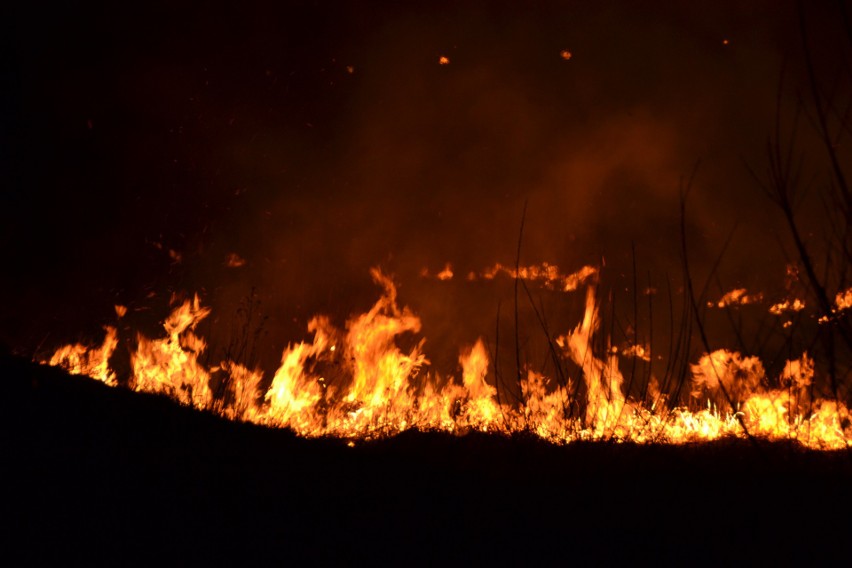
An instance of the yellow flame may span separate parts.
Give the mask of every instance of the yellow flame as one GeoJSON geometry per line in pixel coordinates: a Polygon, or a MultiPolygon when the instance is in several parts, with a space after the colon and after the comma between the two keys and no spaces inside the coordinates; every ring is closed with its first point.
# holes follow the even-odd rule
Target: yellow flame
{"type": "Polygon", "coordinates": [[[131,355],[131,365],[133,376],[132,386],[133,390],[167,394],[181,402],[199,408],[209,408],[213,401],[209,384],[210,376],[206,369],[199,363],[198,357],[206,348],[206,342],[192,332],[195,326],[210,313],[210,308],[201,308],[199,299],[196,294],[193,300],[188,300],[174,310],[163,325],[169,337],[151,340],[139,335],[137,351],[131,355]]]}
{"type": "Polygon", "coordinates": [[[105,326],[106,336],[101,346],[94,348],[89,348],[81,344],[66,345],[57,349],[48,361],[41,361],[52,366],[58,366],[73,374],[86,375],[112,386],[117,386],[115,373],[109,369],[109,360],[118,344],[116,328],[109,326],[105,326]]]}

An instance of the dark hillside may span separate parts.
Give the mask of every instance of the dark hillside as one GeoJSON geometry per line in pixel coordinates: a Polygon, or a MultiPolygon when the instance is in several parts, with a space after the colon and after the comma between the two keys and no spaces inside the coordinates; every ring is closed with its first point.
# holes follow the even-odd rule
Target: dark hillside
{"type": "Polygon", "coordinates": [[[9,401],[12,457],[7,463],[14,481],[6,485],[15,518],[23,517],[24,541],[16,540],[27,564],[63,565],[118,564],[237,565],[372,564],[376,561],[397,565],[611,563],[617,559],[644,564],[805,564],[817,559],[849,559],[848,540],[852,530],[852,462],[848,453],[817,453],[779,444],[755,446],[737,441],[690,447],[577,444],[559,448],[531,438],[413,433],[350,448],[338,440],[304,440],[288,432],[229,422],[179,406],[163,398],[117,389],[7,356],[0,369],[9,401]]]}

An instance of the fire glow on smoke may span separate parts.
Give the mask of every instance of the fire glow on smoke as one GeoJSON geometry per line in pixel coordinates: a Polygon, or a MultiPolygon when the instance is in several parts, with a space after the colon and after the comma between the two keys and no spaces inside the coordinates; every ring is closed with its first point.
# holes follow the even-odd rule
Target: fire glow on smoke
{"type": "MultiPolygon", "coordinates": [[[[199,361],[208,344],[193,330],[210,313],[197,296],[178,305],[164,322],[165,337],[151,339],[140,334],[131,357],[130,389],[164,394],[185,405],[212,411],[230,419],[290,429],[302,436],[370,439],[389,436],[411,429],[464,433],[471,430],[500,433],[531,432],[554,443],[601,439],[678,444],[748,436],[771,440],[793,439],[812,449],[846,449],[852,440],[849,410],[843,402],[814,396],[815,364],[806,352],[788,361],[771,389],[761,360],[723,349],[702,355],[691,367],[690,405],[666,405],[668,396],[652,375],[643,400],[627,398],[619,357],[651,358],[640,344],[620,351],[608,343],[604,352],[594,352],[592,338],[601,325],[595,298],[596,268],[586,267],[566,277],[553,265],[512,269],[498,266],[479,275],[469,274],[468,279],[493,278],[499,271],[561,291],[587,286],[584,319],[553,342],[559,356],[582,369],[577,377],[546,376],[527,367],[519,375],[520,397],[507,396],[486,380],[491,362],[483,339],[460,349],[460,378],[432,372],[422,349],[425,338],[407,351],[397,346],[397,337],[421,332],[421,321],[408,307],[400,307],[394,282],[375,268],[372,276],[383,292],[369,311],[350,318],[343,329],[335,328],[327,317],[317,315],[307,324],[313,340],[290,345],[282,354],[280,365],[269,383],[262,372],[228,360],[208,368],[199,361]],[[225,385],[214,394],[211,384],[225,385]]],[[[116,329],[108,326],[102,346],[91,348],[78,344],[61,347],[47,363],[118,386],[116,375],[108,363],[118,343],[116,329]]],[[[837,310],[846,309],[851,291],[837,297],[837,310]]],[[[734,291],[724,304],[748,299],[744,292],[734,291]]],[[[449,265],[434,277],[453,278],[449,265]]],[[[115,307],[120,319],[125,308],[115,307]]]]}

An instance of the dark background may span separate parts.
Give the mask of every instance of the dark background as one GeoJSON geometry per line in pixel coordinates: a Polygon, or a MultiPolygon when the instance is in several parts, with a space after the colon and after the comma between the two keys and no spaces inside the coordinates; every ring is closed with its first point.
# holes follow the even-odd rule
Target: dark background
{"type": "MultiPolygon", "coordinates": [[[[809,96],[796,5],[785,2],[429,2],[395,4],[352,2],[248,2],[228,7],[206,3],[29,3],[5,10],[2,87],[2,310],[0,342],[22,354],[97,335],[100,325],[114,321],[113,304],[129,305],[133,324],[154,333],[173,293],[199,292],[215,311],[204,330],[219,350],[235,332],[235,306],[254,289],[267,317],[261,359],[274,361],[288,341],[303,338],[308,316],[322,311],[340,323],[376,298],[368,267],[380,265],[400,282],[400,299],[424,317],[427,354],[439,365],[453,364],[459,345],[493,333],[498,303],[509,317],[512,282],[447,284],[419,278],[423,267],[435,273],[449,260],[459,275],[500,262],[513,265],[522,213],[527,202],[522,263],[549,261],[569,272],[606,259],[604,278],[610,294],[632,294],[634,247],[641,285],[680,292],[682,284],[678,203],[680,182],[700,163],[686,208],[690,261],[698,280],[705,278],[731,231],[734,237],[719,267],[718,293],[739,285],[776,294],[783,290],[785,265],[792,252],[781,222],[747,170],[766,171],[766,145],[779,109],[789,130],[796,102],[809,96]],[[225,266],[231,252],[246,260],[241,268],[225,266]]],[[[842,89],[845,7],[837,2],[807,2],[806,17],[816,68],[828,91],[842,89]]],[[[819,189],[829,174],[804,112],[796,141],[808,184],[819,189]]],[[[540,293],[539,300],[554,317],[554,332],[564,333],[576,323],[583,296],[540,293]]],[[[806,235],[818,242],[821,228],[820,201],[805,199],[798,208],[806,235]]]]}

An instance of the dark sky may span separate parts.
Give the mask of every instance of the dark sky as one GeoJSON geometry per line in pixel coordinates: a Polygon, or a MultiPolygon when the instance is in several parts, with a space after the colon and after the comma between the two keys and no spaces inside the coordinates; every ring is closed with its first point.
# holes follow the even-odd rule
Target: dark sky
{"type": "MultiPolygon", "coordinates": [[[[466,339],[491,332],[497,303],[509,301],[503,289],[450,290],[418,278],[421,269],[439,270],[449,260],[461,274],[500,262],[513,264],[523,206],[527,203],[522,262],[553,262],[569,271],[605,258],[610,287],[632,280],[632,247],[643,279],[657,286],[680,276],[678,185],[699,164],[687,207],[691,261],[702,279],[734,227],[734,238],[718,273],[724,287],[768,288],[783,281],[786,239],[780,220],[747,170],[763,173],[780,90],[785,129],[791,126],[796,100],[810,101],[796,6],[788,2],[409,2],[250,2],[212,9],[207,2],[83,3],[18,7],[4,19],[2,192],[5,302],[0,340],[18,349],[71,339],[67,333],[108,322],[114,302],[163,315],[171,291],[199,291],[226,322],[238,301],[255,286],[269,318],[270,341],[276,351],[317,311],[338,319],[367,306],[376,293],[367,269],[378,264],[398,277],[402,300],[442,327],[471,321],[466,339]],[[242,268],[224,266],[230,252],[246,260],[242,268]]],[[[849,88],[835,78],[848,73],[841,4],[806,1],[807,24],[817,72],[827,91],[849,88]]],[[[797,140],[809,182],[818,187],[828,177],[805,111],[797,140]]],[[[801,205],[802,223],[817,232],[821,221],[807,201],[801,205]]]]}

